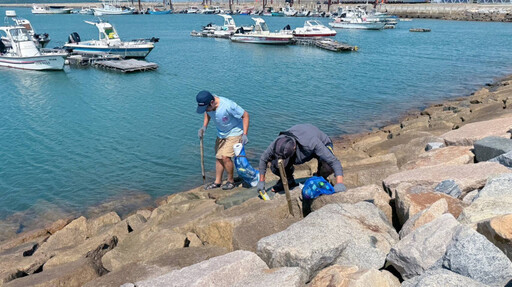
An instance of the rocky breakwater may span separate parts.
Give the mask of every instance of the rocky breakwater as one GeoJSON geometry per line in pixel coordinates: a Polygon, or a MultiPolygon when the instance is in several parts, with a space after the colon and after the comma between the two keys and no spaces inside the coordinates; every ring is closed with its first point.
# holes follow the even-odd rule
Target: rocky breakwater
{"type": "MultiPolygon", "coordinates": [[[[285,194],[275,194],[269,202],[257,198],[254,189],[238,188],[231,191],[206,191],[199,189],[172,195],[159,200],[155,208],[139,210],[122,219],[114,211],[94,218],[80,217],[70,221],[58,221],[50,227],[25,233],[11,240],[0,243],[0,286],[307,286],[504,286],[512,283],[512,138],[512,76],[488,86],[469,96],[433,105],[422,111],[412,112],[398,122],[368,133],[346,137],[335,143],[335,152],[344,164],[347,192],[320,197],[311,201],[303,201],[299,187],[291,191],[293,215],[289,214],[285,194]]],[[[313,163],[297,169],[297,176],[308,177],[315,168],[313,163]]]]}
{"type": "Polygon", "coordinates": [[[448,20],[471,21],[512,22],[512,8],[504,5],[488,5],[460,3],[456,4],[442,3],[426,3],[424,4],[403,4],[383,5],[377,9],[382,12],[386,12],[404,18],[415,18],[438,19],[448,20]]]}

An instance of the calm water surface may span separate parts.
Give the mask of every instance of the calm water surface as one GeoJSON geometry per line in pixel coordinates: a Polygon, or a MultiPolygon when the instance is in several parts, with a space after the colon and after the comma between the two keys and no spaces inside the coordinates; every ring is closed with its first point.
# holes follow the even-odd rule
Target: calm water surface
{"type": "MultiPolygon", "coordinates": [[[[108,20],[114,24],[123,39],[160,37],[160,41],[146,60],[159,64],[158,71],[134,74],[122,74],[87,68],[66,68],[64,72],[34,72],[0,68],[0,204],[0,221],[28,225],[29,218],[54,218],[47,213],[80,213],[107,200],[148,193],[153,198],[189,189],[202,183],[197,130],[202,124],[202,116],[195,113],[195,95],[199,90],[206,89],[236,101],[251,114],[248,153],[254,166],[260,154],[279,131],[301,122],[314,123],[331,136],[356,132],[371,128],[395,118],[404,111],[455,96],[466,95],[492,79],[512,72],[512,24],[423,20],[400,22],[395,30],[373,31],[352,31],[340,30],[335,39],[361,47],[358,52],[340,54],[309,47],[290,46],[279,47],[232,43],[228,40],[190,37],[189,32],[211,22],[222,24],[222,18],[215,15],[135,15],[131,16],[111,16],[108,20]],[[409,33],[411,27],[432,28],[432,33],[409,33]]],[[[98,37],[96,28],[82,22],[95,18],[81,15],[31,15],[29,9],[17,9],[18,14],[31,20],[37,31],[49,33],[52,39],[51,47],[63,44],[71,32],[78,32],[84,40],[98,37]]],[[[206,165],[209,170],[209,177],[213,179],[215,127],[209,126],[206,141],[206,165]]],[[[305,19],[266,17],[270,29],[275,30],[289,24],[293,27],[301,26],[305,19]]],[[[238,24],[248,25],[253,22],[249,16],[233,16],[238,24]]]]}

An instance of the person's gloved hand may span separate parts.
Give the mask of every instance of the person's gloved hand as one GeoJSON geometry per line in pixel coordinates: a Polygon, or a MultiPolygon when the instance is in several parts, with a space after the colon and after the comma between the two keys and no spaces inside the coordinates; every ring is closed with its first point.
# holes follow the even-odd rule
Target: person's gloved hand
{"type": "Polygon", "coordinates": [[[334,188],[335,192],[345,192],[347,190],[346,186],[342,183],[339,183],[335,184],[334,188]]]}
{"type": "Polygon", "coordinates": [[[241,143],[245,146],[249,141],[247,135],[243,134],[245,135],[242,135],[241,143]]]}
{"type": "Polygon", "coordinates": [[[203,138],[204,134],[206,130],[206,126],[202,126],[198,131],[198,136],[200,139],[203,138]]]}
{"type": "Polygon", "coordinates": [[[265,191],[265,181],[258,181],[257,186],[257,191],[259,192],[260,190],[265,191]]]}

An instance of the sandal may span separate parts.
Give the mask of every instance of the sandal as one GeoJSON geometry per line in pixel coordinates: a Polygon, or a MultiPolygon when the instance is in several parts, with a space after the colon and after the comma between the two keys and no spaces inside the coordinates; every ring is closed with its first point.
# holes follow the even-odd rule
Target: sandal
{"type": "MultiPolygon", "coordinates": [[[[284,187],[281,180],[280,180],[272,187],[272,191],[276,193],[279,192],[284,191],[284,187]]],[[[288,180],[288,186],[290,190],[294,189],[294,188],[299,185],[294,181],[296,180],[288,180]]]]}
{"type": "Polygon", "coordinates": [[[205,190],[208,190],[217,188],[221,187],[221,184],[218,184],[214,182],[213,182],[209,184],[204,187],[205,190]]]}
{"type": "Polygon", "coordinates": [[[235,186],[233,182],[229,182],[229,181],[225,183],[222,187],[223,190],[230,190],[234,188],[235,186]]]}

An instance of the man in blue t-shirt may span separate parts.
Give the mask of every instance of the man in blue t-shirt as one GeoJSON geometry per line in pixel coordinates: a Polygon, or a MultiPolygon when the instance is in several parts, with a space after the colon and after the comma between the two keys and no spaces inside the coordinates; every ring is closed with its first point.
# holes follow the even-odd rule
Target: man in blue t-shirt
{"type": "Polygon", "coordinates": [[[215,96],[207,91],[202,91],[197,94],[196,99],[198,104],[197,113],[204,113],[204,121],[203,126],[199,129],[198,134],[199,138],[203,137],[209,123],[212,118],[217,128],[217,139],[215,144],[216,162],[216,178],[214,182],[205,186],[206,190],[221,187],[223,171],[226,171],[228,176],[227,181],[222,187],[225,191],[235,187],[233,175],[234,169],[232,158],[234,155],[233,145],[240,142],[244,145],[248,143],[247,135],[249,126],[249,114],[234,102],[226,98],[215,96]]]}

